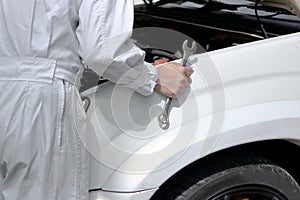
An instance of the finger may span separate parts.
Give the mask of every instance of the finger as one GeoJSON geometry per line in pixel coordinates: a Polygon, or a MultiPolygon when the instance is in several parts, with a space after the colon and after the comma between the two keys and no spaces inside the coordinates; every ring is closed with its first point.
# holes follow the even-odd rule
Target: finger
{"type": "Polygon", "coordinates": [[[184,67],[184,73],[186,77],[190,77],[193,73],[194,72],[192,67],[184,67]]]}
{"type": "Polygon", "coordinates": [[[184,67],[181,67],[181,71],[184,75],[188,77],[190,74],[192,70],[192,68],[188,66],[184,67]]]}
{"type": "Polygon", "coordinates": [[[189,77],[185,77],[185,86],[188,87],[191,85],[192,81],[193,80],[189,77]]]}
{"type": "Polygon", "coordinates": [[[189,87],[191,83],[190,80],[190,78],[185,78],[185,84],[184,82],[185,86],[185,87],[189,87]]]}

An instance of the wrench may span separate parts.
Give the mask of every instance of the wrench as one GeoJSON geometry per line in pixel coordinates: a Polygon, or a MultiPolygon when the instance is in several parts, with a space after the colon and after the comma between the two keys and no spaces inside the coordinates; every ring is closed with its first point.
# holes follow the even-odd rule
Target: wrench
{"type": "MultiPolygon", "coordinates": [[[[170,109],[172,101],[172,98],[168,97],[165,102],[165,105],[164,110],[158,117],[159,125],[163,130],[167,130],[168,129],[170,125],[169,118],[170,109]]],[[[188,59],[191,55],[195,53],[197,49],[195,40],[192,42],[192,46],[190,49],[188,46],[188,40],[185,40],[182,46],[183,50],[183,56],[181,64],[184,68],[186,66],[188,59]]]]}
{"type": "Polygon", "coordinates": [[[183,67],[186,66],[188,59],[191,55],[195,53],[197,49],[196,44],[196,42],[194,41],[192,42],[192,46],[190,49],[188,46],[188,40],[185,40],[182,46],[184,54],[183,55],[182,63],[181,64],[183,67]]]}

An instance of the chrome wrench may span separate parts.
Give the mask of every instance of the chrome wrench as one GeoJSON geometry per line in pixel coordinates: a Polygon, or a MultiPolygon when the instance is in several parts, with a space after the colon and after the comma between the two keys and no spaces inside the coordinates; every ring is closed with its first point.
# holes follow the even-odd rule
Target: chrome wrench
{"type": "MultiPolygon", "coordinates": [[[[163,111],[158,117],[159,125],[163,130],[167,130],[169,128],[170,124],[169,117],[170,109],[172,101],[172,98],[168,97],[165,102],[165,106],[163,111]]],[[[182,59],[181,66],[185,67],[187,63],[189,57],[196,52],[197,49],[195,40],[192,42],[192,46],[190,49],[188,46],[188,42],[189,41],[185,40],[182,46],[183,50],[183,57],[182,59]]]]}

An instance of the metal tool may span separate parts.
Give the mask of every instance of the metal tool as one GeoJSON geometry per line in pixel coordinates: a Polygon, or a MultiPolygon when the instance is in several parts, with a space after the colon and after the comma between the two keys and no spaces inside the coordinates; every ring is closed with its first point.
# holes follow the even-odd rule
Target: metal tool
{"type": "Polygon", "coordinates": [[[88,110],[90,106],[91,102],[90,98],[86,97],[87,96],[82,96],[81,99],[82,100],[85,112],[87,113],[88,110]]]}
{"type": "Polygon", "coordinates": [[[181,65],[184,66],[186,66],[188,59],[191,55],[195,53],[197,49],[196,44],[196,42],[194,41],[192,42],[192,46],[190,49],[188,46],[188,42],[189,41],[185,40],[182,46],[183,50],[183,57],[181,65]]]}
{"type": "MultiPolygon", "coordinates": [[[[168,97],[165,102],[165,105],[164,110],[158,117],[159,125],[163,130],[167,130],[169,128],[170,124],[169,117],[172,100],[172,98],[168,97]]],[[[183,50],[183,56],[181,65],[184,67],[187,63],[190,56],[195,53],[197,49],[195,40],[192,42],[192,46],[190,49],[188,46],[188,42],[189,41],[185,40],[182,46],[183,50]]]]}

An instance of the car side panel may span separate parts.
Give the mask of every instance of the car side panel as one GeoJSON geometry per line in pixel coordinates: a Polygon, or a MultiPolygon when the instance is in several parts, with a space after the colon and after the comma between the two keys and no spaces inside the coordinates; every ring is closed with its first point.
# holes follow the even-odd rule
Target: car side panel
{"type": "Polygon", "coordinates": [[[131,192],[160,187],[159,186],[166,180],[188,164],[213,152],[246,143],[271,139],[300,140],[299,132],[300,110],[300,58],[299,54],[300,42],[300,33],[290,35],[242,45],[195,56],[198,60],[194,65],[193,83],[188,94],[174,102],[170,116],[170,127],[167,131],[160,128],[157,119],[166,98],[156,93],[149,97],[143,97],[125,88],[108,83],[100,86],[95,93],[89,91],[89,96],[92,100],[92,108],[89,114],[96,134],[91,137],[92,154],[94,158],[91,164],[91,189],[100,188],[105,190],[123,192],[131,192]]]}

